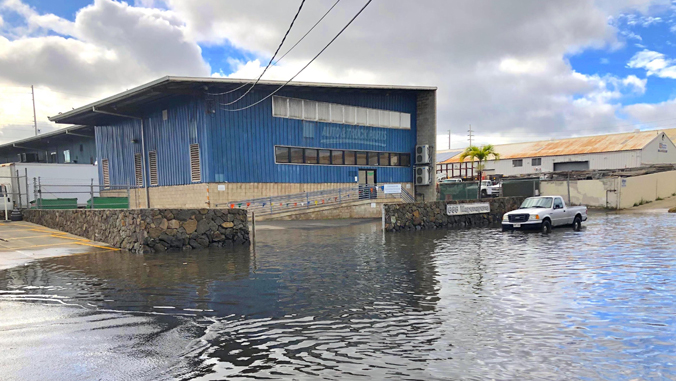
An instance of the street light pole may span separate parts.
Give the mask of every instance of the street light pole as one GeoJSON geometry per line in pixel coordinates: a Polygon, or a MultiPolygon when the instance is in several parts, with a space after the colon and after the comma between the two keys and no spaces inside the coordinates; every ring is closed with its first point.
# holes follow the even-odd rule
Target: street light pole
{"type": "Polygon", "coordinates": [[[33,108],[34,120],[34,124],[35,134],[37,137],[38,133],[38,130],[36,116],[35,100],[34,87],[35,86],[31,85],[32,99],[33,108]]]}

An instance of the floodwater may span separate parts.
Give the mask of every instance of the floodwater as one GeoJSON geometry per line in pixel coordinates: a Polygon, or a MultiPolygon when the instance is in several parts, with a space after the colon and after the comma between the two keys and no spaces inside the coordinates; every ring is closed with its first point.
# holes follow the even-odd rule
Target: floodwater
{"type": "Polygon", "coordinates": [[[378,222],[324,228],[260,230],[255,252],[247,248],[146,255],[113,252],[46,259],[0,272],[0,380],[125,380],[352,379],[452,379],[473,380],[496,379],[576,379],[649,380],[676,379],[676,215],[642,215],[594,214],[580,233],[564,227],[547,236],[536,233],[503,233],[496,229],[459,230],[382,234],[378,222]]]}

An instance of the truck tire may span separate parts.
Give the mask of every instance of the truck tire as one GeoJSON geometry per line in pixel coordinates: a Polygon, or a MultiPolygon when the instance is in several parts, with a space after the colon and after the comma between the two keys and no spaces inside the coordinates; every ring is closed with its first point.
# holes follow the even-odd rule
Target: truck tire
{"type": "Polygon", "coordinates": [[[547,234],[551,233],[552,228],[550,220],[547,219],[542,222],[542,232],[543,234],[547,234]]]}
{"type": "Polygon", "coordinates": [[[574,218],[573,225],[573,230],[576,231],[580,231],[582,226],[582,219],[580,215],[578,215],[574,218]]]}
{"type": "Polygon", "coordinates": [[[485,197],[483,198],[487,197],[487,192],[484,188],[484,190],[481,190],[481,193],[482,197],[485,197]]]}

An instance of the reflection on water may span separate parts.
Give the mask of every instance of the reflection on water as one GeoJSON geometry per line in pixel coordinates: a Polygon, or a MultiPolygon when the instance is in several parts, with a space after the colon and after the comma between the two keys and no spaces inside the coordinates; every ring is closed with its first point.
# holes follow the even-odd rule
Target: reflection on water
{"type": "Polygon", "coordinates": [[[285,229],[260,231],[255,252],[247,248],[140,255],[116,252],[55,258],[0,272],[0,345],[15,349],[0,355],[0,368],[8,370],[9,379],[42,379],[46,368],[53,379],[226,379],[251,378],[310,379],[392,378],[397,379],[660,379],[676,377],[673,366],[675,327],[674,221],[673,216],[595,215],[583,231],[557,230],[551,235],[506,233],[488,229],[381,234],[377,222],[323,229],[285,229]]]}

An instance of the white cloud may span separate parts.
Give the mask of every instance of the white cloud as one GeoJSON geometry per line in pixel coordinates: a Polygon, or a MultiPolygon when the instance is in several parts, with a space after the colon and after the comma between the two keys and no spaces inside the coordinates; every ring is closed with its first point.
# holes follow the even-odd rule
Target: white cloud
{"type": "Polygon", "coordinates": [[[637,53],[631,58],[626,67],[646,70],[647,75],[654,75],[663,78],[669,78],[676,79],[676,60],[666,58],[665,54],[645,49],[637,53]]]}
{"type": "Polygon", "coordinates": [[[646,89],[647,79],[640,79],[634,75],[630,75],[621,81],[626,86],[633,88],[633,91],[639,94],[644,94],[646,89]]]}

